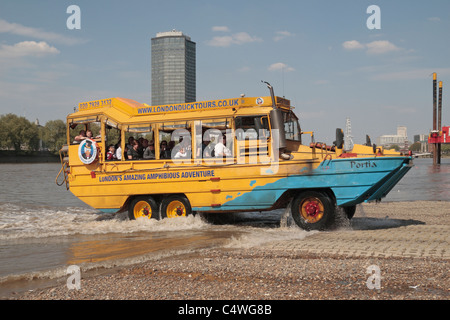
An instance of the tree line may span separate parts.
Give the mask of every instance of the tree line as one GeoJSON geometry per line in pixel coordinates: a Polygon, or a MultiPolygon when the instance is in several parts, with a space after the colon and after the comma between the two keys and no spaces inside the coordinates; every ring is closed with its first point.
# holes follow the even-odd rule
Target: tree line
{"type": "Polygon", "coordinates": [[[47,122],[45,126],[41,126],[28,120],[24,117],[10,113],[5,115],[0,115],[0,149],[5,150],[13,150],[17,152],[22,150],[29,151],[47,150],[53,153],[58,153],[62,146],[67,143],[66,132],[66,123],[61,120],[52,120],[47,122]]]}
{"type": "MultiPolygon", "coordinates": [[[[0,115],[0,150],[13,150],[17,152],[22,150],[31,151],[47,150],[53,153],[57,154],[63,145],[67,143],[66,132],[66,123],[61,120],[52,120],[47,122],[44,127],[29,121],[24,117],[11,114],[0,115]]],[[[450,145],[443,144],[441,149],[443,154],[450,154],[450,145]]],[[[420,151],[420,143],[413,143],[409,149],[413,151],[420,151]]]]}

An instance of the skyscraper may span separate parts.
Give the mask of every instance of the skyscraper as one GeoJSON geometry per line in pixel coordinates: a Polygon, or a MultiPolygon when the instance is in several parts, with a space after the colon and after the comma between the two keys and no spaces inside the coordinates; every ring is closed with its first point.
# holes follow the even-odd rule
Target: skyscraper
{"type": "Polygon", "coordinates": [[[196,101],[196,43],[191,41],[191,38],[180,31],[172,30],[173,31],[157,33],[156,37],[151,39],[152,62],[151,60],[152,72],[152,105],[158,105],[191,102],[196,101]]]}

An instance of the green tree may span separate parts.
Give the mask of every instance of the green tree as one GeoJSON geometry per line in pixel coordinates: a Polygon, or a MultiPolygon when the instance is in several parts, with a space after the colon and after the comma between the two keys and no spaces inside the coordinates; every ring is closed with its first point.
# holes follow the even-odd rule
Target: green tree
{"type": "Polygon", "coordinates": [[[43,128],[42,133],[42,139],[45,145],[50,151],[55,152],[59,151],[63,145],[67,143],[66,134],[66,124],[61,120],[52,120],[47,122],[43,128]]]}
{"type": "Polygon", "coordinates": [[[420,151],[421,147],[421,143],[420,142],[416,142],[412,144],[409,148],[410,151],[420,151]]]}
{"type": "Polygon", "coordinates": [[[16,115],[12,114],[8,114],[0,116],[0,144],[2,148],[13,149],[17,152],[23,149],[28,150],[37,150],[39,146],[39,134],[37,126],[29,121],[24,117],[20,117],[16,115]]]}

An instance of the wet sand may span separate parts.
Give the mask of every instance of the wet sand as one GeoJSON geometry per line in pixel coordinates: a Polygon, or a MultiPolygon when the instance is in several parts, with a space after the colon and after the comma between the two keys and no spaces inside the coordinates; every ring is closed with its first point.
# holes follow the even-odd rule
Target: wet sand
{"type": "Polygon", "coordinates": [[[198,239],[198,248],[175,248],[169,252],[156,254],[146,261],[129,266],[98,270],[82,273],[79,290],[67,288],[66,278],[60,279],[58,283],[46,288],[30,290],[24,293],[13,293],[6,299],[31,300],[101,300],[105,299],[124,300],[285,300],[404,300],[450,300],[450,283],[448,275],[450,255],[450,202],[419,201],[415,202],[399,202],[362,205],[351,222],[345,221],[335,230],[324,232],[311,232],[307,236],[296,239],[269,241],[259,244],[245,245],[245,235],[233,246],[233,240],[224,235],[224,242],[204,246],[210,239],[198,239]],[[379,278],[367,270],[374,266],[379,268],[379,278]]]}

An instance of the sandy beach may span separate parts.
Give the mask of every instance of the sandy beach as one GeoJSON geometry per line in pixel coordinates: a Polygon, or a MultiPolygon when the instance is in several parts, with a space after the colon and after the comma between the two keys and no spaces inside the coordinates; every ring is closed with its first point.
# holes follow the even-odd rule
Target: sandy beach
{"type": "Polygon", "coordinates": [[[80,290],[68,289],[64,278],[55,286],[12,294],[8,299],[19,300],[229,300],[433,300],[448,300],[450,296],[449,264],[450,256],[449,234],[450,228],[450,202],[419,201],[415,202],[370,203],[360,206],[351,222],[344,222],[334,230],[325,232],[314,232],[303,239],[269,241],[258,246],[234,247],[224,246],[190,252],[175,252],[168,256],[155,258],[140,264],[90,273],[82,273],[80,290]]]}

